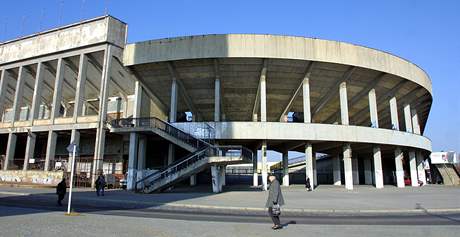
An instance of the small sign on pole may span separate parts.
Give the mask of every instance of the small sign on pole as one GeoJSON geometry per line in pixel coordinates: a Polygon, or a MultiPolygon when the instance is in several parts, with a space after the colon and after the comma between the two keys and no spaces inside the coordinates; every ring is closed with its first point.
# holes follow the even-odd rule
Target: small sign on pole
{"type": "Polygon", "coordinates": [[[75,165],[75,158],[76,154],[77,146],[74,142],[70,142],[72,143],[67,146],[67,151],[72,154],[71,167],[70,187],[69,192],[69,196],[68,205],[67,214],[70,215],[71,211],[72,191],[73,187],[73,181],[75,165]]]}

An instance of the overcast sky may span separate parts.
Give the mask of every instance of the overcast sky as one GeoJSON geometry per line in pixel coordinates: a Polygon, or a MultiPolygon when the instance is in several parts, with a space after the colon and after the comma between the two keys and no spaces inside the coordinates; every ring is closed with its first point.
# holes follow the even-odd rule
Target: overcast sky
{"type": "Polygon", "coordinates": [[[258,33],[292,35],[343,41],[366,46],[389,52],[404,58],[416,64],[425,70],[431,78],[433,85],[434,102],[431,110],[425,135],[433,141],[433,151],[446,150],[460,150],[460,1],[413,1],[409,0],[363,1],[352,0],[344,1],[268,1],[245,0],[241,1],[191,1],[153,1],[77,0],[73,1],[67,0],[31,1],[16,0],[2,2],[2,13],[0,17],[0,41],[16,38],[20,36],[93,17],[103,15],[107,12],[129,24],[128,42],[133,42],[159,38],[188,35],[223,33],[258,33]]]}

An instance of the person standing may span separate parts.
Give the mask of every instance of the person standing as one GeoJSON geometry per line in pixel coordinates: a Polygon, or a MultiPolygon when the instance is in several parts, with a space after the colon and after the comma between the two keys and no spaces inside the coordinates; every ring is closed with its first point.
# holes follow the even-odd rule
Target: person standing
{"type": "Polygon", "coordinates": [[[106,183],[105,180],[104,176],[101,174],[100,174],[97,179],[95,183],[96,188],[96,192],[97,196],[104,196],[104,191],[106,183]]]}
{"type": "Polygon", "coordinates": [[[57,185],[56,189],[56,193],[58,196],[58,200],[57,202],[59,206],[62,206],[62,200],[64,199],[66,192],[67,187],[66,180],[64,177],[58,185],[57,185]]]}
{"type": "Polygon", "coordinates": [[[269,216],[270,216],[274,224],[271,229],[277,230],[282,228],[280,221],[279,214],[273,212],[274,206],[277,205],[281,206],[285,204],[283,196],[281,192],[281,188],[279,182],[274,175],[270,175],[269,178],[269,182],[270,180],[268,199],[267,198],[266,206],[268,209],[269,216]]]}

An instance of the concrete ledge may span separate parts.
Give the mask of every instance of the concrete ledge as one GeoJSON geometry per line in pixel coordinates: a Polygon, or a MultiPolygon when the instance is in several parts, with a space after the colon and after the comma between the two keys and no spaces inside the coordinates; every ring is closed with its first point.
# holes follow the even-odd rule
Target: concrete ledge
{"type": "Polygon", "coordinates": [[[0,173],[0,183],[10,184],[10,185],[15,183],[28,184],[46,185],[53,186],[57,185],[62,179],[64,174],[63,171],[40,171],[30,170],[26,171],[20,170],[11,170],[3,171],[3,169],[0,173]]]}

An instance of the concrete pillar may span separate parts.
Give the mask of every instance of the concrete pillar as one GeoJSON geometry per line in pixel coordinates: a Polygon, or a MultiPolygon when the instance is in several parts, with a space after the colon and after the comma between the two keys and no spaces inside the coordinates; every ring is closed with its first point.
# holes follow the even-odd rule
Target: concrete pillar
{"type": "Polygon", "coordinates": [[[3,170],[8,170],[9,164],[9,163],[13,161],[15,153],[16,148],[17,136],[17,135],[13,133],[9,133],[8,136],[8,140],[6,154],[3,170]]]}
{"type": "Polygon", "coordinates": [[[167,164],[168,166],[174,162],[175,156],[175,149],[174,144],[170,143],[168,147],[168,157],[167,164]]]}
{"type": "Polygon", "coordinates": [[[289,186],[289,175],[288,158],[288,151],[284,151],[282,155],[283,173],[283,181],[282,179],[283,186],[289,186]]]}
{"type": "Polygon", "coordinates": [[[353,183],[355,185],[359,185],[359,176],[358,163],[358,159],[355,155],[355,157],[352,157],[352,167],[353,183]]]}
{"type": "Polygon", "coordinates": [[[9,78],[10,76],[8,71],[6,70],[2,70],[1,74],[0,83],[0,116],[3,114],[4,106],[5,97],[8,85],[9,78]]]}
{"type": "Polygon", "coordinates": [[[130,135],[129,151],[128,166],[127,185],[127,189],[132,191],[135,187],[137,173],[137,169],[138,151],[138,147],[139,137],[137,133],[133,132],[130,135]]]}
{"type": "Polygon", "coordinates": [[[42,95],[42,88],[44,77],[44,69],[43,71],[44,66],[42,62],[39,62],[37,65],[36,77],[35,78],[34,89],[32,101],[31,115],[31,119],[32,121],[38,118],[40,107],[42,95]]]}
{"type": "Polygon", "coordinates": [[[364,180],[366,185],[370,185],[373,184],[373,180],[372,175],[373,177],[372,166],[371,159],[365,159],[363,160],[364,170],[364,176],[365,180],[364,180]]]}
{"type": "Polygon", "coordinates": [[[349,125],[348,103],[347,98],[347,91],[346,82],[342,82],[339,87],[340,101],[341,119],[341,124],[344,125],[349,125]]]}
{"type": "Polygon", "coordinates": [[[23,96],[23,92],[25,77],[26,72],[25,71],[24,66],[21,66],[19,69],[18,75],[15,92],[14,98],[13,111],[12,122],[20,120],[19,119],[20,113],[23,96]]]}
{"type": "Polygon", "coordinates": [[[219,77],[216,77],[215,81],[215,85],[214,102],[214,120],[215,122],[219,122],[220,120],[220,113],[221,107],[220,109],[221,99],[220,82],[220,81],[219,77]]]}
{"type": "Polygon", "coordinates": [[[346,143],[348,144],[344,144],[343,149],[343,156],[344,168],[345,184],[345,188],[349,190],[352,190],[353,188],[353,183],[352,164],[352,152],[350,144],[346,143]]]}
{"type": "Polygon", "coordinates": [[[266,97],[267,99],[266,90],[266,78],[265,74],[263,74],[260,79],[260,106],[261,118],[261,122],[267,122],[267,110],[266,97]]]}
{"type": "Polygon", "coordinates": [[[334,185],[340,186],[341,184],[342,186],[341,179],[341,165],[340,156],[338,155],[332,158],[333,174],[333,179],[334,185]]]}
{"type": "Polygon", "coordinates": [[[60,107],[61,107],[62,91],[62,85],[65,73],[65,63],[64,63],[62,58],[59,58],[58,61],[57,65],[55,81],[54,85],[53,98],[50,119],[53,124],[56,117],[59,117],[60,107]]]}
{"type": "MultiPolygon", "coordinates": [[[[71,143],[75,143],[77,148],[77,151],[79,151],[80,143],[80,132],[78,130],[74,129],[72,129],[71,133],[71,137],[70,141],[71,143]]],[[[68,170],[70,173],[72,161],[72,153],[69,153],[69,160],[68,158],[69,170],[68,170]]],[[[76,165],[76,163],[73,164],[76,165]]]]}
{"type": "Polygon", "coordinates": [[[266,191],[267,190],[268,190],[267,180],[268,176],[267,169],[267,142],[264,140],[262,144],[261,152],[262,164],[262,189],[266,191]]]}
{"type": "Polygon", "coordinates": [[[418,175],[418,179],[425,185],[427,184],[426,179],[426,175],[424,165],[424,159],[423,155],[421,151],[417,151],[416,153],[417,169],[418,175]]]}
{"type": "Polygon", "coordinates": [[[310,99],[310,95],[309,78],[307,77],[305,77],[303,81],[302,88],[303,86],[303,105],[304,119],[304,123],[311,123],[311,110],[310,99]]]}
{"type": "Polygon", "coordinates": [[[217,165],[213,165],[212,167],[211,165],[212,184],[212,189],[214,193],[219,193],[220,191],[220,182],[219,167],[217,165]]]}
{"type": "Polygon", "coordinates": [[[76,122],[78,116],[82,116],[82,111],[83,105],[85,102],[85,87],[87,75],[87,68],[88,60],[87,55],[83,54],[80,55],[80,56],[78,73],[75,97],[75,102],[73,118],[74,122],[76,122]]]}
{"type": "Polygon", "coordinates": [[[175,78],[173,78],[171,86],[171,95],[170,110],[169,121],[172,122],[176,122],[177,110],[177,92],[178,94],[177,82],[175,78]]]}
{"type": "Polygon", "coordinates": [[[95,149],[93,161],[92,179],[92,188],[94,188],[94,183],[97,177],[98,173],[103,167],[103,160],[105,151],[105,147],[106,131],[104,128],[97,128],[96,132],[95,149]]]}
{"type": "Polygon", "coordinates": [[[397,187],[402,188],[406,187],[405,186],[404,179],[403,158],[403,153],[400,148],[396,148],[395,151],[395,167],[396,179],[397,187]]]}
{"type": "Polygon", "coordinates": [[[36,134],[31,132],[29,133],[28,133],[26,145],[25,156],[23,167],[23,170],[25,171],[29,170],[28,169],[29,160],[34,158],[34,153],[36,141],[36,134]]]}
{"type": "Polygon", "coordinates": [[[399,122],[397,106],[397,102],[396,97],[392,97],[390,100],[390,111],[391,117],[392,129],[399,131],[399,122]]]}
{"type": "Polygon", "coordinates": [[[313,173],[313,181],[314,187],[317,187],[318,185],[317,171],[316,160],[316,154],[317,153],[313,152],[312,157],[313,173]]]}
{"type": "MultiPolygon", "coordinates": [[[[142,99],[143,89],[140,82],[138,81],[135,82],[134,102],[133,117],[136,118],[142,117],[141,116],[141,111],[142,99]]],[[[175,119],[174,120],[175,122],[175,119]]]]}
{"type": "Polygon", "coordinates": [[[220,178],[220,182],[221,192],[222,190],[222,186],[225,186],[226,184],[226,167],[224,164],[222,167],[221,165],[219,170],[220,178]]]}
{"type": "Polygon", "coordinates": [[[373,155],[374,171],[375,187],[378,188],[383,188],[384,184],[383,179],[383,173],[381,155],[381,151],[379,146],[374,146],[373,149],[373,155]]]}
{"type": "Polygon", "coordinates": [[[253,157],[253,186],[256,187],[258,186],[258,161],[257,150],[256,150],[254,151],[253,152],[254,156],[253,157]]]}
{"type": "Polygon", "coordinates": [[[192,175],[190,177],[190,186],[196,186],[197,182],[197,178],[196,174],[192,175]]]}
{"type": "Polygon", "coordinates": [[[379,127],[378,116],[377,103],[375,89],[371,89],[368,94],[369,102],[370,116],[372,127],[378,128],[379,127]]]}
{"type": "Polygon", "coordinates": [[[411,109],[409,104],[406,104],[404,107],[404,114],[405,122],[406,132],[412,133],[413,131],[412,124],[411,113],[411,109]]]}
{"type": "Polygon", "coordinates": [[[139,136],[138,147],[138,156],[137,169],[139,170],[143,170],[145,169],[146,157],[147,139],[145,136],[139,136]]]}
{"type": "Polygon", "coordinates": [[[314,169],[313,158],[314,160],[313,154],[312,145],[311,143],[307,143],[305,146],[305,154],[306,168],[305,173],[306,171],[306,178],[309,178],[311,188],[313,189],[315,188],[314,177],[314,169]]]}
{"type": "Polygon", "coordinates": [[[415,187],[418,186],[418,180],[416,159],[416,155],[415,151],[411,150],[413,151],[409,151],[409,163],[411,182],[411,186],[415,187]]]}
{"type": "Polygon", "coordinates": [[[411,109],[412,118],[412,122],[413,130],[414,134],[416,134],[420,135],[421,133],[421,131],[419,123],[417,111],[415,109],[411,109]]]}
{"type": "Polygon", "coordinates": [[[44,169],[44,171],[49,171],[50,169],[50,161],[53,160],[54,160],[55,156],[56,147],[57,137],[58,134],[55,132],[51,130],[50,130],[48,134],[47,146],[46,153],[44,169]]]}

